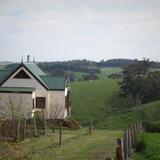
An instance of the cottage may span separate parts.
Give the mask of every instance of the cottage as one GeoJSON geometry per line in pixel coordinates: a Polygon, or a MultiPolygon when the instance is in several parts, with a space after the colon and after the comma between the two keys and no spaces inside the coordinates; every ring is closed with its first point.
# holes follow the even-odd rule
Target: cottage
{"type": "Polygon", "coordinates": [[[16,69],[12,71],[4,70],[0,70],[0,110],[2,111],[6,109],[7,107],[9,99],[10,98],[12,97],[17,105],[21,103],[22,103],[22,108],[26,115],[33,115],[35,111],[40,110],[46,111],[45,112],[46,118],[51,119],[64,119],[69,113],[69,91],[67,85],[67,83],[64,78],[60,77],[55,77],[48,75],[45,74],[36,64],[37,63],[24,63],[22,62],[16,69]]]}

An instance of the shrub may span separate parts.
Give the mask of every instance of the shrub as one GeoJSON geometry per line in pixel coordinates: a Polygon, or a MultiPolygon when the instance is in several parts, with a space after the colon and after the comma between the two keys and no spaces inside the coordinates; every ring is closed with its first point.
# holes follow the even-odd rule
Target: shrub
{"type": "Polygon", "coordinates": [[[139,140],[136,145],[136,147],[135,151],[138,152],[143,152],[145,150],[146,146],[146,144],[144,140],[139,140]]]}
{"type": "Polygon", "coordinates": [[[155,132],[160,133],[160,123],[146,122],[145,124],[145,128],[147,132],[155,132]]]}
{"type": "Polygon", "coordinates": [[[37,129],[44,129],[44,112],[40,111],[36,111],[35,113],[35,117],[36,121],[37,129]]]}
{"type": "Polygon", "coordinates": [[[76,119],[72,117],[70,117],[66,118],[63,122],[63,126],[67,127],[71,129],[79,129],[80,128],[80,124],[76,119]]]}

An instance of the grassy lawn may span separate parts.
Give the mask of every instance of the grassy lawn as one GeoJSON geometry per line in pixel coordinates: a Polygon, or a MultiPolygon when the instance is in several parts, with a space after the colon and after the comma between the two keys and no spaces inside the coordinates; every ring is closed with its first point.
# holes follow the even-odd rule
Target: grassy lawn
{"type": "Polygon", "coordinates": [[[142,138],[146,143],[146,148],[143,152],[139,153],[135,153],[133,157],[134,160],[160,160],[160,153],[159,155],[160,147],[160,134],[158,133],[145,133],[141,136],[141,140],[142,138]]]}
{"type": "MultiPolygon", "coordinates": [[[[54,133],[56,134],[51,134],[47,136],[42,136],[39,138],[34,138],[28,139],[17,144],[10,144],[10,148],[9,151],[14,150],[13,154],[7,159],[9,160],[14,159],[15,155],[16,157],[22,160],[84,160],[88,159],[95,160],[100,159],[104,160],[107,157],[114,157],[115,155],[116,138],[121,136],[123,132],[119,131],[95,130],[94,130],[92,135],[88,135],[88,130],[84,129],[80,129],[80,130],[73,131],[67,130],[63,131],[63,142],[62,146],[58,146],[58,132],[54,133]]],[[[1,148],[2,146],[6,144],[1,144],[1,148]]]]}
{"type": "Polygon", "coordinates": [[[119,97],[119,88],[117,82],[117,80],[112,80],[108,79],[108,80],[85,81],[79,82],[74,82],[70,84],[71,89],[72,107],[73,115],[78,119],[79,119],[82,124],[86,124],[85,123],[90,121],[91,117],[97,123],[102,120],[109,115],[117,111],[125,109],[127,105],[127,100],[121,97],[119,97]]]}

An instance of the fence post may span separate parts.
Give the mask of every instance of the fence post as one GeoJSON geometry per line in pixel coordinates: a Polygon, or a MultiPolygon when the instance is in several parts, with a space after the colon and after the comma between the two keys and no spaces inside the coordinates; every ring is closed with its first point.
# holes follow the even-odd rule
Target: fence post
{"type": "Polygon", "coordinates": [[[125,160],[124,157],[123,143],[123,138],[118,138],[117,141],[116,154],[116,160],[125,160]]]}
{"type": "Polygon", "coordinates": [[[124,135],[123,141],[124,155],[124,159],[127,160],[128,160],[128,132],[126,128],[124,135]]]}
{"type": "Polygon", "coordinates": [[[60,118],[59,127],[59,145],[63,144],[62,143],[62,120],[60,118]]]}
{"type": "Polygon", "coordinates": [[[89,130],[90,136],[92,133],[92,119],[90,121],[89,130]]]}
{"type": "Polygon", "coordinates": [[[117,139],[116,156],[117,160],[128,160],[130,156],[131,157],[133,150],[134,149],[135,149],[138,139],[139,134],[142,133],[143,129],[143,124],[142,122],[139,122],[135,123],[129,126],[129,128],[125,130],[123,137],[124,138],[119,138],[117,139]]]}
{"type": "Polygon", "coordinates": [[[44,135],[46,135],[46,121],[45,110],[43,113],[44,126],[44,135]]]}
{"type": "Polygon", "coordinates": [[[33,119],[34,127],[35,136],[37,137],[38,135],[37,127],[35,115],[34,115],[33,119]]]}
{"type": "Polygon", "coordinates": [[[25,139],[26,135],[26,118],[24,116],[24,130],[22,131],[24,131],[23,135],[23,139],[25,139]]]}
{"type": "Polygon", "coordinates": [[[136,126],[137,125],[133,124],[133,131],[134,143],[133,150],[135,148],[136,144],[136,126]]]}
{"type": "Polygon", "coordinates": [[[140,124],[141,134],[143,131],[143,122],[141,122],[140,124]]]}
{"type": "Polygon", "coordinates": [[[128,131],[128,157],[131,157],[132,153],[132,143],[131,132],[131,128],[129,126],[128,131]]]}
{"type": "Polygon", "coordinates": [[[146,122],[144,120],[142,123],[142,131],[145,131],[146,122]]]}
{"type": "Polygon", "coordinates": [[[140,131],[140,125],[139,124],[141,123],[137,122],[136,125],[137,123],[137,135],[139,135],[140,131]]]}
{"type": "Polygon", "coordinates": [[[131,132],[132,144],[132,150],[134,147],[135,143],[134,130],[133,123],[131,126],[131,132]]]}

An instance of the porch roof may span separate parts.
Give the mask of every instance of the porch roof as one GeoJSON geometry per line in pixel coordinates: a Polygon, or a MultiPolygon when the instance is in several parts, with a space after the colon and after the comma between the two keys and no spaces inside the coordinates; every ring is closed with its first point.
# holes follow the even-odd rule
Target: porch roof
{"type": "Polygon", "coordinates": [[[36,88],[22,87],[0,87],[0,93],[32,93],[35,89],[36,88]]]}
{"type": "Polygon", "coordinates": [[[59,77],[47,76],[41,76],[41,77],[46,84],[48,86],[49,90],[64,90],[65,88],[65,79],[63,77],[59,77]]]}

